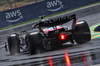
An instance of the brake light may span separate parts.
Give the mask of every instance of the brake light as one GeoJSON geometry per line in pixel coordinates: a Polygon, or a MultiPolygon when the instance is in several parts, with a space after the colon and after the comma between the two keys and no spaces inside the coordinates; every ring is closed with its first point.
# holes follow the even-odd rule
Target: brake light
{"type": "Polygon", "coordinates": [[[64,34],[60,34],[60,38],[61,40],[65,40],[66,39],[66,35],[64,34]]]}

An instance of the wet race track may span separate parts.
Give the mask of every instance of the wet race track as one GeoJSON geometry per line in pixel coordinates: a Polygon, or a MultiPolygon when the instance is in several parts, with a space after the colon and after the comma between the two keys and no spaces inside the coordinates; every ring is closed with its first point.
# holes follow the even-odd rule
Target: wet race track
{"type": "MultiPolygon", "coordinates": [[[[22,54],[15,56],[11,56],[10,57],[9,52],[6,52],[4,47],[4,43],[6,40],[7,34],[5,35],[1,34],[3,35],[0,35],[0,66],[8,66],[12,65],[15,66],[13,65],[17,66],[15,65],[24,66],[97,66],[97,65],[99,66],[100,62],[100,39],[97,39],[96,37],[89,42],[85,44],[80,45],[74,44],[76,45],[70,45],[72,44],[68,43],[66,45],[65,44],[63,48],[53,51],[47,52],[40,54],[31,55],[27,54],[22,54]]],[[[81,20],[86,20],[88,23],[90,27],[98,23],[100,23],[100,13],[95,13],[97,14],[94,14],[77,19],[80,21],[81,20]]]]}

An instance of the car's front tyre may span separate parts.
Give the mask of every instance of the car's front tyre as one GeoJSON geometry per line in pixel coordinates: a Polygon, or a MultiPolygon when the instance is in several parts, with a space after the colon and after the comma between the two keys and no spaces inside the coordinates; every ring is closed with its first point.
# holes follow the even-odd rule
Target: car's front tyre
{"type": "Polygon", "coordinates": [[[12,34],[10,35],[9,35],[7,39],[8,43],[9,51],[11,55],[18,55],[20,52],[20,42],[19,35],[17,34],[12,34]]]}

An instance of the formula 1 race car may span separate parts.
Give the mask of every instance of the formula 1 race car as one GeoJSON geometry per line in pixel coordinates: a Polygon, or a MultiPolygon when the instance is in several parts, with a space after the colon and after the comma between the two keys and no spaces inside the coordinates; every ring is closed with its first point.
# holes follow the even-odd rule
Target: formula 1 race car
{"type": "Polygon", "coordinates": [[[21,48],[25,47],[24,46],[26,47],[22,50],[29,52],[28,53],[32,55],[37,53],[41,53],[45,51],[54,50],[58,47],[60,48],[64,43],[71,42],[73,45],[76,41],[77,44],[81,44],[89,42],[91,40],[91,36],[89,27],[86,21],[80,21],[78,22],[76,18],[76,16],[74,13],[73,15],[67,16],[62,16],[54,18],[49,19],[45,19],[42,17],[41,17],[42,19],[41,20],[37,22],[32,25],[33,31],[34,32],[27,32],[23,35],[20,36],[19,34],[13,34],[9,35],[7,39],[8,43],[9,51],[11,55],[19,54],[21,52],[21,48]],[[68,25],[67,27],[67,23],[71,24],[72,25],[68,25]]]}

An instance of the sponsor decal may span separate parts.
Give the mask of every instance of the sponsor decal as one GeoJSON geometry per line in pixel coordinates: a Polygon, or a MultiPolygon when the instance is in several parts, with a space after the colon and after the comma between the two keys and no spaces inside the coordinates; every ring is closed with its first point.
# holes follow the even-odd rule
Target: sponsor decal
{"type": "Polygon", "coordinates": [[[11,23],[16,22],[20,20],[24,18],[23,17],[20,10],[18,10],[14,11],[5,13],[6,17],[6,21],[9,22],[13,22],[11,23]]]}
{"type": "Polygon", "coordinates": [[[47,2],[47,10],[50,11],[57,11],[63,8],[63,4],[62,1],[58,0],[52,0],[54,1],[47,2]]]}

